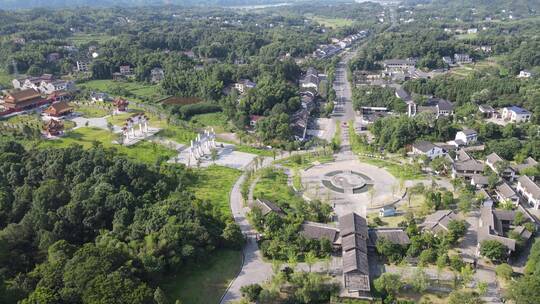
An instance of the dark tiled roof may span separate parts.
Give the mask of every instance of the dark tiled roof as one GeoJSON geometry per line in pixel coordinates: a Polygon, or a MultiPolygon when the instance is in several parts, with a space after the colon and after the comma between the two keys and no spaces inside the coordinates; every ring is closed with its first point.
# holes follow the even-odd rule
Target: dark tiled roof
{"type": "Polygon", "coordinates": [[[425,230],[433,231],[435,233],[448,231],[448,225],[451,220],[456,220],[458,215],[451,210],[439,210],[427,216],[423,223],[420,226],[425,230]]]}
{"type": "Polygon", "coordinates": [[[275,212],[279,214],[283,214],[283,212],[281,208],[272,202],[268,200],[262,199],[256,199],[253,203],[253,205],[261,209],[263,215],[266,215],[271,212],[275,212]]]}
{"type": "Polygon", "coordinates": [[[319,223],[311,222],[303,222],[300,234],[309,239],[315,239],[320,240],[324,238],[328,239],[333,243],[338,242],[339,236],[339,232],[337,228],[327,225],[319,223]]]}
{"type": "Polygon", "coordinates": [[[518,195],[516,193],[506,182],[502,182],[502,183],[496,186],[496,191],[503,199],[507,199],[518,195]]]}
{"type": "Polygon", "coordinates": [[[376,246],[377,240],[383,238],[389,241],[394,244],[405,245],[409,244],[410,240],[406,232],[401,229],[391,228],[389,229],[373,229],[369,230],[369,239],[368,246],[376,246]]]}
{"type": "Polygon", "coordinates": [[[419,150],[425,153],[436,147],[435,145],[430,142],[426,141],[420,141],[413,144],[413,146],[414,148],[419,150]]]}
{"type": "Polygon", "coordinates": [[[367,230],[367,223],[366,219],[362,217],[355,213],[350,213],[339,218],[339,226],[342,238],[343,237],[353,233],[356,233],[362,236],[366,241],[368,237],[367,230]]]}

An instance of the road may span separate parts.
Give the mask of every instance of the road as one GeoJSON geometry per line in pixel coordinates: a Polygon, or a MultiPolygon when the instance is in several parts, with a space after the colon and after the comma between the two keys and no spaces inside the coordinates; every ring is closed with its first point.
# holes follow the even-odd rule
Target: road
{"type": "Polygon", "coordinates": [[[342,56],[342,60],[337,64],[335,74],[335,79],[333,85],[336,92],[336,103],[332,117],[333,121],[346,121],[355,120],[355,114],[352,103],[352,92],[350,83],[347,78],[348,63],[352,59],[356,52],[347,52],[342,56]]]}
{"type": "MultiPolygon", "coordinates": [[[[232,188],[230,195],[230,205],[235,221],[240,227],[243,234],[247,236],[247,242],[243,249],[243,263],[241,271],[231,284],[219,303],[227,303],[239,300],[242,298],[240,291],[240,287],[256,283],[261,283],[267,280],[271,277],[272,273],[271,265],[263,261],[262,254],[255,239],[255,231],[248,222],[247,215],[249,208],[245,207],[240,189],[242,184],[246,179],[247,176],[245,172],[237,181],[232,188]]],[[[271,159],[265,159],[263,166],[271,164],[271,159]]]]}

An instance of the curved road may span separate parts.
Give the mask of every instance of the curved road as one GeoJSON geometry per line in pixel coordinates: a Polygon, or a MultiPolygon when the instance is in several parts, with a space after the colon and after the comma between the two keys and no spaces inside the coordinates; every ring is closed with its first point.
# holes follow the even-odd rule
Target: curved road
{"type": "MultiPolygon", "coordinates": [[[[230,195],[230,205],[235,221],[240,227],[243,234],[247,236],[247,242],[243,249],[243,254],[244,258],[241,271],[231,284],[219,303],[227,303],[238,300],[242,298],[240,291],[240,287],[251,284],[261,283],[271,278],[272,274],[272,269],[270,264],[263,261],[262,255],[255,238],[255,231],[248,222],[247,215],[249,208],[245,207],[243,203],[243,199],[240,191],[242,183],[246,180],[246,172],[237,180],[232,189],[230,195]]],[[[271,159],[264,159],[263,167],[272,163],[271,159]]]]}

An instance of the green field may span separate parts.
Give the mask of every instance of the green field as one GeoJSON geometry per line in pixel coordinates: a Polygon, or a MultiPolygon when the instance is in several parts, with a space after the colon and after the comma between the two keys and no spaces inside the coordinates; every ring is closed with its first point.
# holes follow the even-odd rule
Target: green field
{"type": "Polygon", "coordinates": [[[216,133],[222,133],[227,131],[228,123],[227,117],[221,111],[217,113],[212,113],[195,115],[190,119],[190,123],[193,127],[198,129],[213,128],[216,133]]]}
{"type": "MultiPolygon", "coordinates": [[[[164,97],[159,91],[160,88],[159,85],[154,85],[137,82],[121,82],[110,80],[92,80],[80,84],[80,87],[84,87],[88,89],[108,93],[112,95],[126,95],[124,94],[117,94],[118,92],[122,92],[123,90],[128,91],[133,94],[140,99],[141,97],[150,98],[156,100],[162,99],[164,97]]],[[[129,97],[128,95],[123,97],[129,97]]]]}
{"type": "Polygon", "coordinates": [[[188,188],[194,193],[196,198],[204,202],[210,202],[222,212],[222,214],[231,216],[230,204],[229,199],[230,195],[230,191],[236,181],[241,175],[241,171],[231,168],[213,165],[207,168],[203,168],[196,171],[198,179],[196,183],[188,188]]]}
{"type": "Polygon", "coordinates": [[[262,198],[267,199],[276,203],[280,206],[288,206],[294,207],[296,203],[302,202],[304,200],[295,194],[294,190],[287,184],[288,176],[281,170],[268,168],[270,169],[264,169],[261,177],[257,183],[254,190],[254,198],[262,198]]]}
{"type": "Polygon", "coordinates": [[[149,164],[153,164],[162,157],[170,158],[177,154],[176,152],[154,143],[143,141],[128,147],[112,143],[116,139],[116,135],[106,130],[95,128],[80,128],[75,130],[68,132],[62,137],[56,140],[42,141],[39,146],[40,148],[53,147],[61,148],[76,144],[81,145],[86,148],[90,148],[96,142],[101,144],[107,148],[114,148],[121,154],[126,156],[131,159],[149,164]]]}
{"type": "Polygon", "coordinates": [[[354,23],[354,21],[350,19],[340,18],[328,18],[320,16],[306,15],[307,18],[312,20],[326,27],[335,28],[350,26],[354,23]]]}
{"type": "Polygon", "coordinates": [[[221,250],[213,253],[210,258],[206,259],[203,263],[189,267],[178,273],[164,278],[159,285],[166,292],[170,303],[174,303],[177,299],[187,304],[217,304],[225,291],[228,285],[234,279],[241,267],[242,258],[240,251],[226,250],[221,250]]]}
{"type": "Polygon", "coordinates": [[[83,117],[88,118],[100,118],[106,116],[110,114],[110,111],[105,109],[90,105],[75,105],[75,112],[81,113],[83,117]]]}

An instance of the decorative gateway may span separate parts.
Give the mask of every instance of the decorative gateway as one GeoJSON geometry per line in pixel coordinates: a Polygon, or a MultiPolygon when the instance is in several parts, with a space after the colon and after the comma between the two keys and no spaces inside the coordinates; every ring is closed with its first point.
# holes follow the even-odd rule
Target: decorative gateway
{"type": "Polygon", "coordinates": [[[143,136],[148,133],[148,124],[149,118],[144,113],[138,113],[134,115],[127,119],[122,130],[124,136],[126,140],[134,138],[138,136],[143,136]],[[138,126],[138,132],[136,130],[138,126]]]}

